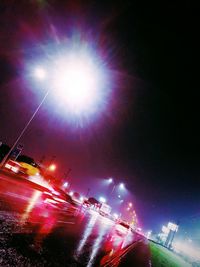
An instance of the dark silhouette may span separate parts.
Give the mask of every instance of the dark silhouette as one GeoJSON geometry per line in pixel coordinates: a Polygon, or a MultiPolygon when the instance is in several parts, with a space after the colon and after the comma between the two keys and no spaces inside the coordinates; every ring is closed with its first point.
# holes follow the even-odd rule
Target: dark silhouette
{"type": "Polygon", "coordinates": [[[10,147],[7,145],[2,143],[0,146],[0,163],[9,151],[10,151],[10,147]]]}

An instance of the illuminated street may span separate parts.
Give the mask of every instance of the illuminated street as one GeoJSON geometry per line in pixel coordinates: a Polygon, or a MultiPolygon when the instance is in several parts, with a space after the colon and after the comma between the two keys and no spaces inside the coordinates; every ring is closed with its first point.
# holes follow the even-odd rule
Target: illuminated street
{"type": "Polygon", "coordinates": [[[41,191],[34,188],[23,180],[19,181],[17,177],[11,177],[1,173],[0,186],[0,202],[1,238],[0,249],[6,243],[1,254],[1,262],[2,266],[13,266],[17,264],[19,266],[99,266],[120,266],[121,260],[124,266],[130,266],[130,263],[124,264],[130,257],[135,266],[149,266],[149,260],[148,249],[145,244],[145,238],[138,234],[130,231],[107,218],[100,215],[95,211],[86,209],[80,205],[74,206],[68,203],[62,203],[62,207],[58,205],[52,205],[51,203],[45,202],[41,191]],[[146,247],[146,252],[144,255],[144,247],[146,247]],[[12,250],[12,258],[9,256],[12,250]]]}
{"type": "Polygon", "coordinates": [[[0,0],[0,267],[125,267],[200,267],[200,178],[199,75],[199,60],[198,31],[199,10],[193,1],[168,1],[155,3],[151,1],[109,0],[0,0]]]}

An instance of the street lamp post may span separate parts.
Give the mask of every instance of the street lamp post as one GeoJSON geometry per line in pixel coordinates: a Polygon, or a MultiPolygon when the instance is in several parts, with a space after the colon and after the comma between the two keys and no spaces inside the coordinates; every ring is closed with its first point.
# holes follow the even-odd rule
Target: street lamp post
{"type": "Polygon", "coordinates": [[[0,164],[0,168],[3,168],[4,165],[8,159],[14,149],[21,138],[34,118],[43,104],[47,97],[49,93],[49,92],[48,90],[40,103],[33,114],[32,115],[28,122],[26,124],[17,138],[7,154],[4,158],[0,164]]]}
{"type": "Polygon", "coordinates": [[[73,115],[79,115],[85,117],[86,113],[89,115],[96,112],[99,107],[104,104],[103,98],[107,96],[109,92],[105,85],[107,76],[104,70],[105,63],[95,56],[95,53],[88,53],[91,51],[85,48],[85,44],[78,43],[74,44],[72,40],[71,46],[69,41],[69,44],[66,50],[66,54],[59,46],[59,51],[55,52],[55,56],[52,54],[51,62],[47,62],[48,58],[43,60],[47,63],[45,67],[38,67],[34,69],[34,73],[32,72],[37,79],[42,80],[47,80],[51,84],[46,85],[48,89],[42,100],[31,117],[22,130],[9,151],[0,164],[0,168],[2,168],[12,152],[34,118],[51,91],[55,91],[56,92],[55,96],[66,102],[66,106],[69,112],[73,112],[73,115]]]}
{"type": "MultiPolygon", "coordinates": [[[[115,183],[114,182],[111,192],[111,196],[113,194],[117,186],[120,186],[119,187],[120,190],[124,190],[125,188],[125,187],[124,183],[121,183],[118,185],[115,183]]],[[[112,181],[110,180],[111,178],[109,179],[109,183],[113,183],[113,178],[112,181]]]]}
{"type": "Polygon", "coordinates": [[[111,192],[111,196],[114,192],[116,187],[116,184],[113,185],[115,186],[113,186],[111,192]]]}

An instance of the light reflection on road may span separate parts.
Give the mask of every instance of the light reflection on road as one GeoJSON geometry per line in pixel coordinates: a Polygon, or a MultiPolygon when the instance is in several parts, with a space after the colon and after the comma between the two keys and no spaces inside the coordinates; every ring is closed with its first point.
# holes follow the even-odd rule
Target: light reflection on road
{"type": "Polygon", "coordinates": [[[79,257],[82,250],[85,245],[87,240],[92,232],[94,226],[97,219],[98,215],[97,213],[93,213],[91,216],[91,217],[84,231],[82,239],[81,239],[77,249],[77,257],[79,257]]]}
{"type": "Polygon", "coordinates": [[[133,242],[135,237],[131,231],[125,228],[119,228],[117,224],[111,220],[98,214],[98,213],[94,211],[90,211],[90,218],[87,223],[81,237],[76,250],[74,256],[77,261],[81,263],[83,257],[87,252],[87,257],[88,261],[86,265],[88,267],[94,266],[92,265],[98,262],[98,266],[102,266],[114,257],[116,257],[129,245],[133,242]]]}
{"type": "Polygon", "coordinates": [[[29,215],[34,207],[38,200],[41,196],[42,192],[38,191],[35,191],[30,199],[28,204],[21,218],[21,223],[25,223],[27,220],[29,216],[29,215]]]}
{"type": "MultiPolygon", "coordinates": [[[[134,234],[129,230],[122,226],[118,225],[113,221],[108,218],[104,217],[97,212],[92,210],[83,209],[79,207],[74,207],[69,203],[64,206],[64,209],[59,206],[48,204],[48,202],[43,199],[41,191],[32,188],[26,185],[16,183],[4,180],[5,181],[0,181],[0,201],[2,199],[7,202],[11,208],[11,211],[18,211],[21,215],[21,223],[26,221],[30,223],[30,232],[35,223],[37,225],[37,229],[33,236],[34,247],[39,249],[46,245],[46,250],[51,249],[45,240],[54,240],[56,247],[56,242],[60,242],[59,238],[67,240],[67,242],[62,244],[62,250],[57,253],[61,253],[62,257],[66,257],[66,264],[69,257],[73,256],[73,260],[78,264],[89,267],[96,266],[108,266],[110,261],[119,257],[128,246],[139,239],[137,235],[134,234]],[[61,235],[58,239],[57,231],[61,231],[61,235]],[[64,250],[66,253],[62,254],[64,250]]],[[[117,259],[115,266],[118,266],[119,260],[117,259]]],[[[64,262],[65,258],[62,259],[64,262]]]]}

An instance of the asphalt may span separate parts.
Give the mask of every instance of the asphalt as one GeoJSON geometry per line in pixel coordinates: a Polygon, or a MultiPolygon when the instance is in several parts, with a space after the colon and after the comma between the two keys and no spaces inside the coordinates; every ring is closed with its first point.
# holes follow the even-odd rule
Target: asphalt
{"type": "Polygon", "coordinates": [[[44,188],[35,186],[21,178],[1,172],[0,175],[0,266],[26,266],[39,266],[72,266],[127,266],[129,267],[134,266],[147,267],[151,266],[149,250],[147,240],[142,236],[116,224],[111,220],[98,214],[96,211],[85,209],[84,207],[63,202],[58,205],[48,200],[43,194],[44,188]]]}

